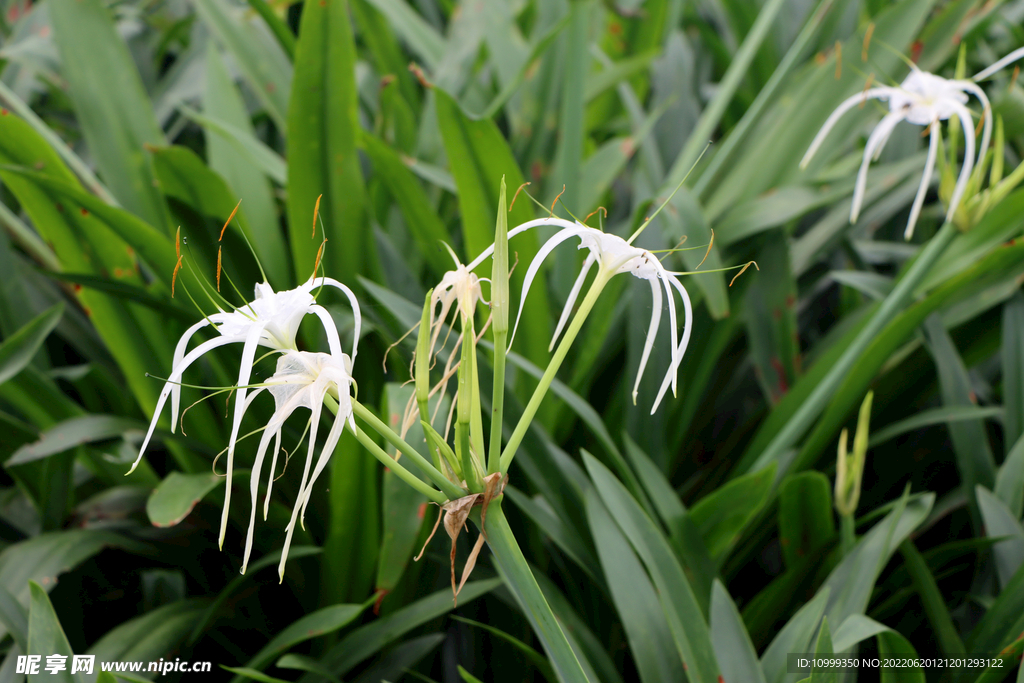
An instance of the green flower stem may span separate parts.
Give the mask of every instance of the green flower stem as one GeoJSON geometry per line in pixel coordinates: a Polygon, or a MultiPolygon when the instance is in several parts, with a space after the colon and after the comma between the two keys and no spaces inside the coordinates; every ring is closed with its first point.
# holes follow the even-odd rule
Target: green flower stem
{"type": "MultiPolygon", "coordinates": [[[[463,476],[470,492],[483,492],[483,485],[477,473],[471,448],[473,399],[480,400],[473,388],[473,357],[475,349],[475,332],[472,316],[462,315],[462,340],[461,357],[458,375],[457,419],[455,429],[456,441],[456,450],[462,466],[463,476]]],[[[475,407],[479,413],[479,403],[475,407]]]]}
{"type": "Polygon", "coordinates": [[[872,317],[820,382],[764,450],[749,471],[756,471],[781,458],[782,454],[794,446],[828,405],[830,400],[851,369],[875,338],[905,307],[912,297],[915,290],[958,233],[952,222],[945,222],[932,240],[926,245],[872,317]]]}
{"type": "Polygon", "coordinates": [[[505,375],[506,351],[508,334],[507,329],[503,331],[495,330],[493,338],[494,346],[493,371],[493,387],[489,457],[487,467],[488,475],[500,471],[500,463],[505,375]]]}
{"type": "Polygon", "coordinates": [[[540,381],[507,443],[500,460],[500,472],[506,472],[539,407],[568,351],[597,300],[601,292],[614,273],[609,273],[602,269],[598,273],[588,292],[559,344],[540,381]]]}
{"type": "MultiPolygon", "coordinates": [[[[377,459],[406,483],[438,504],[446,502],[445,495],[431,487],[406,469],[395,459],[390,456],[362,430],[357,429],[353,430],[350,425],[347,425],[359,442],[377,459]]],[[[339,405],[331,395],[325,395],[324,403],[333,414],[337,415],[339,405]]],[[[358,405],[354,400],[352,405],[358,405]]]]}
{"type": "MultiPolygon", "coordinates": [[[[372,429],[380,434],[401,453],[408,456],[433,483],[440,488],[449,500],[454,500],[467,494],[461,488],[447,479],[437,470],[414,448],[405,441],[367,408],[357,401],[353,400],[352,404],[354,414],[369,425],[372,429]]],[[[389,461],[396,464],[394,460],[388,457],[389,461]]]]}
{"type": "Polygon", "coordinates": [[[487,542],[492,551],[495,563],[507,586],[515,596],[522,610],[544,647],[561,683],[587,683],[588,679],[558,622],[537,583],[504,515],[500,498],[489,504],[485,521],[487,542]]]}
{"type": "Polygon", "coordinates": [[[841,529],[841,552],[843,557],[847,556],[856,544],[855,524],[853,514],[840,514],[841,529]]]}

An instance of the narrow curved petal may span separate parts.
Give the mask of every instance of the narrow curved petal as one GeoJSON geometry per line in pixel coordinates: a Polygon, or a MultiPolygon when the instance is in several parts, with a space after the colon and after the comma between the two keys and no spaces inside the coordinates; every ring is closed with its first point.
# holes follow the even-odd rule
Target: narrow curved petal
{"type": "MultiPolygon", "coordinates": [[[[326,309],[319,305],[315,304],[309,308],[309,312],[317,316],[322,322],[327,338],[331,356],[339,357],[342,353],[339,336],[333,319],[330,314],[326,309]]],[[[355,352],[355,348],[353,348],[353,353],[355,352]]]]}
{"type": "MultiPolygon", "coordinates": [[[[555,217],[546,217],[529,221],[509,230],[507,234],[508,239],[528,230],[536,227],[545,226],[552,226],[564,228],[577,228],[575,223],[555,217]]],[[[480,265],[485,259],[493,254],[494,247],[493,243],[465,266],[470,272],[480,265]]]]}
{"type": "Polygon", "coordinates": [[[652,296],[652,314],[641,358],[632,392],[633,405],[636,404],[638,389],[658,331],[662,314],[662,300],[660,284],[653,279],[649,280],[652,296]]]}
{"type": "Polygon", "coordinates": [[[297,498],[293,507],[291,518],[286,528],[286,535],[282,551],[281,559],[279,565],[279,577],[283,582],[283,574],[288,552],[298,518],[302,505],[304,493],[306,489],[308,477],[310,470],[312,455],[311,450],[307,456],[297,498]]]}
{"type": "MultiPolygon", "coordinates": [[[[271,439],[275,436],[275,432],[279,434],[279,429],[272,431],[269,424],[262,434],[250,478],[251,514],[245,543],[241,573],[245,573],[252,549],[256,512],[258,508],[258,487],[261,470],[267,448],[271,439]]],[[[227,501],[225,501],[225,514],[228,508],[227,501]]],[[[271,423],[275,422],[272,417],[271,423]]]]}
{"type": "Polygon", "coordinates": [[[137,467],[154,432],[164,405],[168,397],[176,387],[184,371],[201,356],[212,349],[231,343],[244,341],[246,337],[240,336],[219,337],[202,343],[185,356],[179,364],[172,371],[161,392],[148,430],[136,460],[126,475],[131,474],[137,467]]]}
{"type": "Polygon", "coordinates": [[[573,225],[556,233],[538,250],[525,275],[520,305],[512,335],[509,340],[508,348],[511,348],[530,287],[546,257],[561,243],[578,234],[578,228],[573,225]]]}
{"type": "Polygon", "coordinates": [[[990,102],[983,90],[971,81],[962,81],[955,81],[964,91],[972,94],[983,104],[983,115],[984,121],[981,144],[978,151],[977,162],[980,166],[982,162],[990,144],[992,128],[992,121],[993,117],[990,102]]]}
{"type": "Polygon", "coordinates": [[[825,122],[815,137],[800,163],[800,168],[805,168],[817,151],[830,131],[845,113],[869,99],[885,99],[896,89],[891,87],[875,87],[850,97],[839,104],[825,122]]]}
{"type": "Polygon", "coordinates": [[[281,447],[281,434],[279,429],[275,435],[274,451],[268,476],[267,492],[263,508],[264,522],[268,518],[272,489],[275,478],[276,466],[281,447]]]}
{"type": "MultiPolygon", "coordinates": [[[[182,361],[188,343],[197,331],[210,324],[209,319],[205,318],[188,328],[178,341],[172,359],[172,371],[182,361]]],[[[171,395],[171,432],[175,433],[180,404],[180,387],[176,385],[172,388],[171,395]]]]}
{"type": "Polygon", "coordinates": [[[667,277],[668,282],[680,293],[684,306],[684,330],[677,350],[678,356],[670,367],[663,381],[656,399],[651,411],[652,416],[657,409],[665,393],[676,373],[687,348],[692,328],[692,308],[689,296],[682,284],[674,277],[667,277]]]}
{"type": "Polygon", "coordinates": [[[863,158],[856,181],[851,208],[850,222],[855,223],[858,218],[866,190],[866,179],[868,168],[876,150],[887,140],[893,129],[905,117],[900,113],[889,113],[882,119],[869,136],[864,151],[863,158]]]}
{"type": "Polygon", "coordinates": [[[1008,65],[1024,57],[1024,47],[1013,51],[982,71],[975,75],[972,80],[977,81],[984,80],[1008,65]]]}
{"type": "MultiPolygon", "coordinates": [[[[299,493],[302,500],[300,515],[301,524],[310,499],[313,486],[333,454],[341,435],[343,427],[346,423],[346,416],[339,410],[324,445],[305,491],[299,493]]],[[[348,387],[337,385],[339,394],[348,391],[348,387]]]]}
{"type": "Polygon", "coordinates": [[[237,393],[231,433],[229,441],[226,468],[225,498],[222,514],[219,537],[219,544],[222,549],[225,536],[233,482],[233,464],[236,441],[241,422],[248,404],[246,400],[247,388],[250,378],[256,350],[266,323],[258,323],[251,326],[245,339],[239,371],[237,393]]]}
{"type": "Polygon", "coordinates": [[[911,239],[917,221],[930,184],[932,172],[936,161],[938,142],[940,133],[938,120],[934,120],[930,127],[930,140],[928,153],[920,185],[914,200],[905,232],[905,240],[911,239]]]}
{"type": "Polygon", "coordinates": [[[353,312],[354,319],[353,346],[351,355],[351,359],[354,363],[356,357],[357,345],[360,338],[361,326],[361,313],[358,301],[353,292],[346,286],[333,278],[323,277],[317,279],[322,283],[336,288],[343,292],[348,299],[353,312]]]}
{"type": "Polygon", "coordinates": [[[975,142],[973,123],[970,113],[963,105],[955,104],[954,108],[962,125],[965,143],[965,153],[963,165],[951,198],[947,212],[946,221],[951,220],[965,191],[974,164],[975,142]]]}
{"type": "Polygon", "coordinates": [[[549,346],[549,353],[553,348],[570,314],[587,276],[595,260],[594,254],[590,253],[587,257],[575,282],[569,294],[549,346]]]}

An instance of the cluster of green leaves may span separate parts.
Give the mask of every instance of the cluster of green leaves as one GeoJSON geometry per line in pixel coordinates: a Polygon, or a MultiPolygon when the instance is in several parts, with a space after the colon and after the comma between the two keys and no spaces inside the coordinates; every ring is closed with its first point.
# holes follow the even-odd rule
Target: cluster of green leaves
{"type": "MultiPolygon", "coordinates": [[[[393,425],[407,404],[411,341],[385,351],[419,320],[424,293],[451,267],[443,240],[467,262],[493,241],[501,179],[579,217],[626,236],[694,170],[638,242],[678,270],[759,263],[733,285],[721,271],[689,279],[695,322],[676,397],[649,416],[657,386],[645,382],[635,406],[630,393],[651,312],[648,288],[624,276],[609,284],[519,451],[502,507],[583,672],[592,681],[788,681],[787,652],[1005,655],[1006,667],[952,672],[964,680],[1006,680],[1024,642],[1024,331],[1022,189],[1001,198],[968,233],[939,228],[944,212],[937,200],[924,210],[913,245],[899,241],[924,159],[918,128],[901,125],[870,176],[860,222],[849,225],[849,201],[862,138],[879,113],[871,104],[846,116],[805,173],[797,165],[814,133],[839,101],[866,84],[902,80],[902,51],[928,70],[950,76],[962,42],[970,74],[1024,43],[1017,9],[992,0],[824,0],[812,3],[656,0],[319,0],[296,4],[222,0],[105,3],[101,0],[0,0],[0,463],[0,680],[14,680],[18,654],[93,653],[101,660],[205,659],[231,668],[238,680],[556,680],[566,662],[549,660],[497,562],[483,556],[453,615],[447,549],[437,542],[413,562],[435,519],[421,497],[375,463],[350,435],[342,439],[296,539],[282,586],[272,575],[302,468],[288,467],[277,484],[247,575],[237,576],[248,509],[235,505],[223,553],[214,542],[224,491],[214,464],[231,428],[219,395],[196,404],[126,480],[161,385],[180,333],[201,316],[191,301],[221,264],[238,288],[224,296],[240,305],[263,274],[280,291],[308,280],[323,237],[325,273],[358,289],[368,319],[355,373],[362,399],[393,425]],[[841,544],[832,505],[835,443],[869,389],[875,392],[870,445],[852,546],[841,544]],[[683,239],[710,249],[670,251],[683,239]],[[240,198],[237,220],[220,229],[240,198]]],[[[532,290],[504,377],[506,437],[547,361],[549,337],[582,257],[562,248],[532,290]]],[[[986,85],[1001,123],[1000,167],[1015,168],[1024,154],[1024,91],[1009,71],[986,85]]],[[[513,238],[512,302],[544,230],[513,238]]],[[[199,365],[188,381],[207,386],[231,385],[230,350],[199,365]]],[[[545,214],[520,196],[507,216],[510,227],[545,214]]],[[[946,671],[882,671],[883,680],[934,681],[946,671]]],[[[351,314],[324,296],[340,330],[351,335],[351,314]]],[[[265,423],[271,407],[255,403],[241,433],[265,423]]],[[[658,343],[649,374],[668,366],[668,345],[658,343]]],[[[493,375],[484,353],[478,369],[485,397],[493,375]]],[[[186,387],[184,407],[204,395],[186,387]]],[[[286,448],[302,434],[288,426],[286,448]]]]}

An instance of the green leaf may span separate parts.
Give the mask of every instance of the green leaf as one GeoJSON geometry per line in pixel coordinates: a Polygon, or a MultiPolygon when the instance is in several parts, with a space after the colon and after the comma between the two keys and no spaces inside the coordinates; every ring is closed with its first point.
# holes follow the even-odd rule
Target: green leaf
{"type": "MultiPolygon", "coordinates": [[[[451,591],[448,586],[405,607],[351,632],[328,651],[321,661],[324,667],[342,677],[354,667],[368,657],[415,628],[447,613],[453,608],[451,591]]],[[[500,578],[490,580],[468,582],[460,593],[461,603],[465,604],[489,592],[501,584],[500,578]]]]}
{"type": "MultiPolygon", "coordinates": [[[[21,605],[29,606],[29,591],[28,584],[30,580],[50,589],[55,585],[59,574],[69,571],[107,546],[139,550],[141,545],[113,532],[89,529],[72,529],[58,532],[43,533],[30,539],[7,546],[0,554],[0,586],[4,586],[21,605]]],[[[7,631],[0,627],[0,638],[7,631]]]]}
{"type": "Polygon", "coordinates": [[[912,540],[906,540],[901,545],[901,552],[904,557],[907,570],[911,577],[915,589],[920,597],[933,630],[941,647],[942,654],[946,656],[964,656],[965,649],[954,624],[945,600],[940,592],[934,577],[925,560],[917,550],[912,540]]]}
{"type": "Polygon", "coordinates": [[[88,653],[103,661],[153,661],[170,656],[182,643],[197,619],[205,609],[207,600],[187,599],[164,605],[114,627],[92,645],[88,653]]]}
{"type": "Polygon", "coordinates": [[[542,496],[531,498],[508,484],[503,494],[518,508],[571,559],[591,578],[595,579],[594,570],[598,562],[592,552],[571,526],[554,511],[542,496]]]}
{"type": "Polygon", "coordinates": [[[30,595],[27,654],[43,655],[39,674],[30,678],[33,682],[42,680],[81,683],[84,679],[83,674],[72,675],[70,663],[73,652],[45,590],[34,581],[29,581],[28,588],[30,595]],[[65,670],[54,673],[43,670],[47,655],[62,655],[67,658],[65,670]]]}
{"type": "Polygon", "coordinates": [[[845,652],[862,641],[884,631],[890,630],[890,628],[862,614],[853,614],[846,619],[835,632],[834,639],[834,650],[838,653],[845,652]]]}
{"type": "Polygon", "coordinates": [[[321,194],[320,215],[329,244],[323,257],[325,270],[352,284],[356,275],[373,273],[376,259],[372,231],[368,229],[367,197],[356,151],[356,143],[360,128],[357,114],[358,100],[355,77],[356,55],[346,0],[326,0],[304,4],[295,59],[295,75],[288,107],[289,155],[288,186],[288,213],[293,260],[298,279],[304,281],[307,273],[312,275],[320,240],[307,237],[311,232],[319,232],[320,225],[313,225],[314,205],[321,194]]]}
{"type": "Polygon", "coordinates": [[[796,285],[789,263],[789,249],[780,232],[769,236],[756,257],[762,271],[751,274],[757,280],[746,291],[743,310],[757,378],[768,402],[775,406],[796,382],[800,363],[796,321],[796,285]]]}
{"type": "MultiPolygon", "coordinates": [[[[983,423],[979,420],[968,422],[955,422],[948,425],[964,490],[968,492],[970,508],[975,522],[979,521],[975,487],[980,486],[990,489],[994,487],[996,468],[983,423]]],[[[925,327],[938,374],[942,400],[945,406],[973,407],[976,403],[967,370],[957,349],[937,314],[933,314],[925,323],[925,327]]]]}
{"type": "Polygon", "coordinates": [[[900,435],[925,427],[940,424],[972,420],[989,419],[993,418],[998,419],[1004,418],[1005,412],[1003,408],[998,406],[981,407],[977,406],[945,406],[938,408],[924,410],[908,418],[896,422],[874,432],[869,441],[869,447],[874,447],[900,435]]]}
{"type": "Polygon", "coordinates": [[[259,671],[245,667],[229,667],[224,665],[220,665],[221,668],[234,674],[238,677],[246,678],[258,681],[262,683],[291,683],[290,681],[270,676],[259,671]]]}
{"type": "Polygon", "coordinates": [[[425,657],[438,647],[445,639],[445,633],[436,633],[418,637],[402,643],[391,648],[382,655],[380,659],[373,664],[356,679],[354,683],[377,683],[381,681],[397,680],[405,673],[411,670],[425,657]]]}
{"type": "Polygon", "coordinates": [[[924,521],[931,509],[935,498],[934,494],[928,493],[913,498],[903,505],[903,498],[895,510],[889,513],[861,538],[854,548],[830,574],[819,592],[828,590],[830,595],[826,614],[832,622],[841,624],[852,614],[865,612],[876,580],[890,557],[903,540],[924,521]]]}
{"type": "MultiPolygon", "coordinates": [[[[909,659],[913,660],[917,659],[917,653],[909,641],[896,631],[888,630],[876,635],[878,645],[879,655],[882,659],[889,658],[909,659]]],[[[926,679],[923,671],[920,666],[914,666],[895,668],[890,668],[883,665],[880,670],[880,676],[882,683],[924,683],[926,679]]]]}
{"type": "Polygon", "coordinates": [[[704,498],[690,509],[690,517],[700,531],[712,559],[720,563],[725,557],[728,551],[739,539],[748,522],[753,519],[766,503],[774,482],[776,468],[773,463],[769,467],[731,481],[704,498]]]}
{"type": "Polygon", "coordinates": [[[712,642],[723,679],[727,681],[743,681],[751,683],[766,683],[765,675],[747,631],[736,607],[723,584],[716,578],[711,592],[710,629],[712,642]]]}
{"type": "MultiPolygon", "coordinates": [[[[827,617],[823,617],[815,649],[815,654],[816,658],[822,658],[826,659],[833,656],[834,652],[827,617]]],[[[837,679],[837,673],[834,669],[813,667],[810,679],[811,683],[835,683],[837,679]]]]}
{"type": "Polygon", "coordinates": [[[446,227],[434,208],[421,184],[403,161],[399,154],[374,135],[364,131],[361,138],[363,146],[373,165],[376,177],[387,187],[391,196],[397,204],[419,252],[430,266],[433,274],[439,278],[454,265],[441,244],[450,240],[446,227]]]}
{"type": "Polygon", "coordinates": [[[62,71],[85,140],[101,175],[116,198],[129,210],[164,232],[169,231],[169,216],[159,191],[154,187],[152,170],[143,152],[143,146],[164,144],[164,138],[126,44],[118,33],[109,11],[100,0],[53,0],[50,11],[55,43],[60,51],[62,71]]]}
{"type": "Polygon", "coordinates": [[[123,437],[127,434],[136,432],[141,433],[146,426],[135,420],[108,415],[87,415],[62,422],[42,433],[37,441],[26,445],[17,450],[11,458],[6,461],[5,466],[20,465],[64,452],[79,445],[123,437]]]}
{"type": "Polygon", "coordinates": [[[1013,446],[997,473],[994,493],[1007,507],[1015,519],[1020,519],[1024,508],[1024,433],[1013,446]]]}
{"type": "Polygon", "coordinates": [[[28,611],[4,586],[0,585],[0,626],[11,634],[16,645],[23,652],[27,652],[28,624],[28,611]]]}
{"type": "Polygon", "coordinates": [[[836,533],[832,510],[831,487],[827,478],[821,472],[802,472],[785,478],[779,488],[779,510],[778,515],[779,539],[787,567],[794,567],[802,558],[813,556],[825,549],[835,539],[836,533]]]}
{"type": "MultiPolygon", "coordinates": [[[[416,550],[416,542],[428,510],[433,517],[434,508],[425,505],[422,495],[403,482],[389,470],[384,470],[382,487],[382,511],[383,531],[375,584],[376,590],[390,592],[396,588],[416,550]]],[[[414,386],[389,383],[385,385],[384,400],[386,423],[398,427],[403,417],[407,403],[414,394],[414,386]]],[[[422,425],[416,419],[404,436],[406,442],[423,452],[425,440],[422,425]]],[[[450,402],[446,396],[438,395],[426,408],[432,413],[441,401],[438,415],[447,415],[447,409],[450,402]]],[[[389,444],[386,449],[391,457],[395,456],[395,448],[389,444]]],[[[413,470],[422,480],[418,468],[413,470]]]]}
{"type": "Polygon", "coordinates": [[[992,550],[1000,585],[1006,587],[1014,574],[1024,563],[1024,530],[1018,520],[1003,502],[982,486],[978,485],[976,491],[979,508],[984,525],[985,534],[991,538],[1006,537],[994,545],[992,550]]]}
{"type": "Polygon", "coordinates": [[[57,303],[40,314],[7,338],[0,345],[0,385],[19,373],[30,363],[46,339],[59,322],[64,311],[64,303],[57,303]]]}
{"type": "Polygon", "coordinates": [[[510,644],[524,656],[549,682],[553,683],[558,680],[551,666],[550,662],[534,649],[525,643],[496,627],[466,618],[453,615],[454,620],[471,625],[484,630],[498,638],[510,644]]]}
{"type": "MultiPolygon", "coordinates": [[[[270,280],[281,290],[285,283],[293,283],[286,245],[279,221],[279,215],[268,176],[221,134],[214,132],[206,136],[206,153],[210,168],[221,176],[237,197],[241,198],[248,222],[248,238],[270,280]]],[[[251,141],[256,141],[253,126],[243,100],[221,57],[220,52],[211,43],[206,52],[206,87],[203,97],[203,110],[212,118],[236,128],[251,141]]]]}
{"type": "Polygon", "coordinates": [[[586,511],[607,587],[623,628],[641,681],[648,683],[659,681],[672,682],[681,680],[684,676],[681,662],[658,595],[641,563],[593,489],[588,489],[586,496],[586,511]]]}
{"type": "Polygon", "coordinates": [[[808,652],[815,631],[821,619],[830,596],[829,587],[824,587],[792,617],[778,633],[764,652],[761,659],[761,664],[767,683],[780,683],[787,678],[787,653],[808,652]]]}
{"type": "Polygon", "coordinates": [[[1006,416],[1004,420],[1004,437],[1007,447],[1017,442],[1024,433],[1024,295],[1018,292],[1003,306],[1002,331],[1002,346],[1001,350],[1003,378],[1003,403],[1006,410],[1006,416]]]}
{"type": "MultiPolygon", "coordinates": [[[[221,590],[213,602],[197,620],[187,642],[188,646],[195,642],[223,605],[243,584],[253,579],[259,571],[272,566],[276,568],[280,561],[281,551],[279,550],[253,561],[248,568],[246,574],[241,574],[232,579],[225,588],[221,590]]],[[[289,558],[293,560],[319,554],[323,551],[319,547],[304,546],[292,546],[289,552],[289,558]]]]}
{"type": "Polygon", "coordinates": [[[448,49],[445,39],[408,4],[399,0],[367,0],[371,4],[387,18],[389,26],[419,57],[431,71],[437,68],[448,49]]]}
{"type": "Polygon", "coordinates": [[[146,504],[147,515],[154,526],[161,527],[175,526],[186,518],[195,506],[211,491],[225,481],[222,477],[212,474],[184,474],[176,471],[168,474],[150,495],[146,504]]]}
{"type": "Polygon", "coordinates": [[[279,632],[247,663],[246,668],[258,670],[264,668],[271,662],[294,645],[319,636],[336,631],[351,623],[366,608],[366,604],[340,604],[322,608],[297,620],[279,632]]]}
{"type": "Polygon", "coordinates": [[[292,69],[287,55],[260,19],[247,10],[229,5],[225,0],[197,0],[195,6],[197,13],[225,49],[233,55],[236,63],[249,84],[251,90],[264,106],[279,130],[293,132],[291,128],[286,128],[286,114],[289,94],[293,87],[292,69]]]}
{"type": "Polygon", "coordinates": [[[275,182],[283,185],[287,184],[288,173],[286,160],[279,154],[256,137],[251,129],[217,118],[211,114],[202,114],[180,104],[178,109],[185,116],[214,134],[229,145],[238,155],[275,182]]]}
{"type": "Polygon", "coordinates": [[[707,622],[681,567],[667,542],[655,525],[624,487],[608,469],[587,452],[583,451],[585,465],[603,501],[611,515],[644,563],[662,600],[671,631],[682,660],[686,664],[689,678],[696,683],[717,683],[718,672],[707,622]]]}

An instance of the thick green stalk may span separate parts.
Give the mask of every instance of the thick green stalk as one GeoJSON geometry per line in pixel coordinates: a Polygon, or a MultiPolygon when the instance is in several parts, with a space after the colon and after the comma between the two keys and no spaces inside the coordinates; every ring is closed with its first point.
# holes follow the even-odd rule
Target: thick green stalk
{"type": "Polygon", "coordinates": [[[515,596],[522,610],[542,644],[556,672],[561,683],[587,683],[588,679],[558,622],[535,579],[503,513],[500,499],[490,503],[485,521],[487,542],[492,551],[495,563],[507,586],[515,596]]]}
{"type": "Polygon", "coordinates": [[[487,473],[492,474],[498,472],[500,467],[500,453],[502,439],[504,384],[509,318],[509,286],[506,187],[503,177],[500,188],[491,276],[491,304],[492,330],[494,345],[493,368],[492,407],[487,467],[487,473]]]}
{"type": "Polygon", "coordinates": [[[450,501],[466,495],[464,491],[445,477],[437,470],[413,447],[406,442],[368,409],[357,401],[352,400],[353,413],[380,434],[399,451],[410,458],[431,481],[443,491],[450,501]]]}
{"type": "Polygon", "coordinates": [[[599,295],[613,274],[607,273],[602,269],[598,273],[557,348],[506,445],[500,460],[500,472],[506,472],[539,407],[568,351],[597,300],[599,295]]]}
{"type": "MultiPolygon", "coordinates": [[[[347,425],[361,444],[369,450],[371,454],[406,483],[438,504],[446,502],[446,496],[439,491],[431,487],[406,469],[396,460],[390,456],[364,432],[358,429],[352,430],[351,426],[347,425]]],[[[337,415],[339,405],[331,395],[325,395],[324,403],[333,414],[337,415]]]]}
{"type": "Polygon", "coordinates": [[[876,335],[900,313],[910,300],[915,290],[958,233],[952,222],[945,222],[935,236],[921,251],[916,259],[865,326],[785,425],[775,436],[758,458],[750,471],[756,471],[775,461],[779,461],[782,454],[795,445],[827,406],[833,395],[854,365],[874,339],[876,335]]]}
{"type": "Polygon", "coordinates": [[[846,557],[856,544],[855,522],[853,514],[840,514],[841,530],[841,548],[842,556],[846,557]]]}

